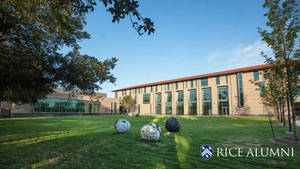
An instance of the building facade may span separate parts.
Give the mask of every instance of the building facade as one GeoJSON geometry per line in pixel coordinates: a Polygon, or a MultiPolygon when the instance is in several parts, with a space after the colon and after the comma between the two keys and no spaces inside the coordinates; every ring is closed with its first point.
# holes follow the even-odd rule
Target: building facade
{"type": "MultiPolygon", "coordinates": [[[[39,100],[35,105],[25,104],[18,105],[16,104],[12,104],[12,108],[11,115],[12,117],[23,116],[48,115],[54,115],[58,114],[65,115],[70,114],[74,115],[79,114],[114,114],[118,113],[117,104],[117,99],[113,98],[108,98],[105,93],[96,93],[93,97],[81,95],[73,95],[67,92],[62,89],[55,89],[55,92],[49,95],[44,99],[39,100]]],[[[2,116],[6,115],[10,108],[11,104],[6,102],[1,102],[1,112],[2,116]]]]}
{"type": "MultiPolygon", "coordinates": [[[[127,95],[131,95],[136,104],[134,112],[144,115],[209,115],[213,116],[218,115],[247,115],[258,116],[266,115],[268,111],[272,111],[271,107],[265,106],[262,102],[262,92],[264,85],[264,76],[263,69],[269,65],[267,64],[243,68],[188,77],[151,83],[133,86],[121,89],[115,90],[115,97],[118,101],[117,105],[122,112],[122,98],[127,95]]],[[[299,103],[296,103],[296,109],[299,109],[299,103]]]]}

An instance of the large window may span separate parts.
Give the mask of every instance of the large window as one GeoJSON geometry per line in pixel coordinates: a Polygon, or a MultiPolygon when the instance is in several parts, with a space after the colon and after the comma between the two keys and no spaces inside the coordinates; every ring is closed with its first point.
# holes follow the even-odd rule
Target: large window
{"type": "Polygon", "coordinates": [[[38,112],[38,113],[42,112],[53,113],[64,113],[62,112],[69,113],[81,113],[85,112],[92,113],[98,113],[99,111],[100,103],[98,102],[87,101],[83,100],[69,99],[48,98],[46,99],[42,99],[37,102],[34,106],[34,112],[38,112]]]}
{"type": "Polygon", "coordinates": [[[203,87],[208,86],[208,79],[207,78],[205,79],[201,79],[201,86],[203,87]]]}
{"type": "Polygon", "coordinates": [[[194,88],[194,84],[192,79],[190,82],[190,87],[193,88],[194,88]]]}
{"type": "Polygon", "coordinates": [[[166,93],[166,101],[165,106],[166,104],[166,109],[165,109],[166,111],[166,115],[172,115],[172,94],[173,93],[170,92],[166,93]]]}
{"type": "Polygon", "coordinates": [[[184,113],[184,95],[183,91],[178,91],[177,93],[176,100],[177,98],[176,103],[176,114],[179,115],[183,115],[184,113]]]}
{"type": "Polygon", "coordinates": [[[196,115],[197,113],[197,95],[196,90],[190,90],[189,93],[189,115],[196,115]]]}
{"type": "Polygon", "coordinates": [[[162,114],[161,109],[161,93],[157,93],[155,99],[155,113],[158,114],[162,114]]]}
{"type": "Polygon", "coordinates": [[[150,102],[150,94],[143,94],[143,104],[149,104],[150,102]]]}
{"type": "Polygon", "coordinates": [[[226,87],[221,87],[223,88],[218,88],[218,111],[219,115],[229,115],[229,108],[228,93],[228,88],[226,87]]]}
{"type": "Polygon", "coordinates": [[[254,73],[254,81],[260,80],[259,79],[259,73],[260,72],[256,71],[254,73]]]}
{"type": "Polygon", "coordinates": [[[203,107],[202,106],[203,113],[202,111],[203,115],[212,115],[212,99],[211,90],[210,88],[208,89],[203,89],[202,92],[203,96],[202,94],[203,105],[202,103],[203,107]]]}
{"type": "Polygon", "coordinates": [[[243,86],[242,73],[238,73],[237,79],[238,81],[238,96],[239,100],[238,98],[239,103],[239,107],[243,107],[244,105],[244,97],[243,86]]]}

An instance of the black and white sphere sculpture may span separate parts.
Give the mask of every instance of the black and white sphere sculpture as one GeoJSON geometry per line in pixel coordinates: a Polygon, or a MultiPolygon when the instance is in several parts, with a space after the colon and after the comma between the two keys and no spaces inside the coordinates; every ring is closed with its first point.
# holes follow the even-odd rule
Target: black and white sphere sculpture
{"type": "Polygon", "coordinates": [[[141,135],[142,139],[146,140],[155,141],[159,140],[160,136],[162,133],[161,128],[157,125],[153,123],[151,123],[144,125],[141,129],[141,135]]]}
{"type": "Polygon", "coordinates": [[[166,130],[170,132],[178,132],[180,129],[180,124],[178,119],[171,117],[173,118],[170,118],[166,121],[165,126],[166,130]]]}
{"type": "Polygon", "coordinates": [[[117,121],[114,123],[114,128],[117,133],[124,133],[129,131],[130,127],[130,122],[124,119],[121,119],[117,121]]]}

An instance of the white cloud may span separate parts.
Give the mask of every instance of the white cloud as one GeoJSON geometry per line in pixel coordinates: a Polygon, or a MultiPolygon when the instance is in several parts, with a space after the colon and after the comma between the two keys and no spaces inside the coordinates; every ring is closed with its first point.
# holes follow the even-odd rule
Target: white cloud
{"type": "Polygon", "coordinates": [[[263,42],[259,40],[258,40],[248,45],[240,44],[235,47],[230,49],[226,49],[218,50],[209,55],[207,60],[210,65],[211,66],[218,69],[222,70],[227,69],[238,68],[257,65],[262,64],[264,64],[265,59],[260,55],[261,51],[270,56],[273,56],[272,51],[271,49],[267,47],[266,43],[263,42]]]}

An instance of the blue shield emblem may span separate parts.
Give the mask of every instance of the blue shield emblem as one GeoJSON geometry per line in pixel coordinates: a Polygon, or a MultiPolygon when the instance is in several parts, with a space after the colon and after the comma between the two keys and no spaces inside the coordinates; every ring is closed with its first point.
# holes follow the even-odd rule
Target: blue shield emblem
{"type": "Polygon", "coordinates": [[[206,160],[211,158],[213,153],[213,146],[209,145],[201,145],[201,153],[202,157],[206,160]]]}

